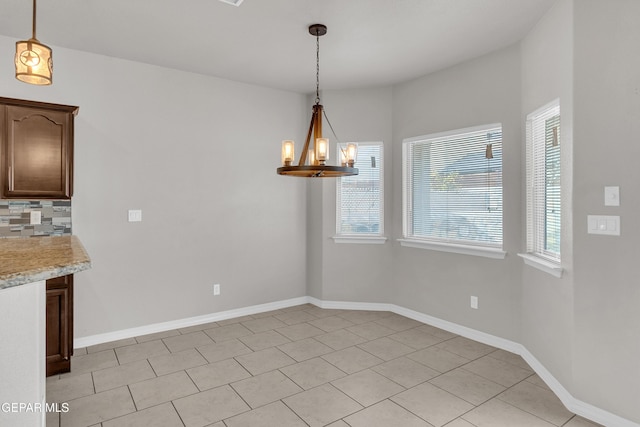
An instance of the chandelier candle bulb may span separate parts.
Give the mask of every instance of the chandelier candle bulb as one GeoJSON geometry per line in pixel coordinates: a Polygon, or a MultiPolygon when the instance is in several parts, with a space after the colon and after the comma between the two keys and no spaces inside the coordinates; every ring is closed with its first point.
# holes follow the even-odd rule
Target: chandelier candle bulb
{"type": "Polygon", "coordinates": [[[325,164],[326,160],[329,160],[329,140],[326,138],[317,138],[315,146],[316,150],[316,158],[321,165],[325,164]]]}
{"type": "Polygon", "coordinates": [[[295,158],[294,151],[294,140],[284,140],[282,143],[282,164],[285,166],[290,166],[295,158]]]}
{"type": "Polygon", "coordinates": [[[346,162],[348,166],[349,167],[353,168],[355,163],[357,159],[357,155],[358,147],[356,143],[350,143],[347,145],[346,154],[346,162]]]}

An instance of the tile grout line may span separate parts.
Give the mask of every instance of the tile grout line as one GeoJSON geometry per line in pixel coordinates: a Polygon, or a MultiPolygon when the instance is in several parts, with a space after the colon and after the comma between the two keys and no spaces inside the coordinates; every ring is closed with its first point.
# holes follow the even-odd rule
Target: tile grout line
{"type": "Polygon", "coordinates": [[[158,373],[156,371],[150,361],[148,357],[147,359],[145,359],[148,365],[149,365],[155,376],[157,378],[159,377],[158,373]]]}
{"type": "MultiPolygon", "coordinates": [[[[233,392],[237,396],[246,404],[249,409],[240,413],[233,415],[236,416],[250,412],[258,408],[253,408],[241,395],[235,388],[231,383],[229,383],[225,385],[229,386],[233,392]]],[[[223,421],[225,420],[220,420],[225,424],[226,426],[226,422],[223,421]]],[[[248,378],[253,378],[256,376],[252,376],[248,378]]],[[[261,405],[263,406],[258,406],[260,407],[265,406],[267,405],[261,405]]],[[[228,417],[227,419],[234,417],[232,416],[233,417],[228,417]]]]}
{"type": "MultiPolygon", "coordinates": [[[[306,425],[309,426],[309,424],[292,408],[284,402],[284,399],[280,399],[279,401],[294,414],[306,425]]],[[[305,389],[303,392],[306,391],[305,389]]]]}
{"type": "Polygon", "coordinates": [[[183,425],[183,427],[186,427],[186,424],[182,417],[175,406],[174,402],[173,400],[169,402],[178,416],[180,420],[183,425]]]}

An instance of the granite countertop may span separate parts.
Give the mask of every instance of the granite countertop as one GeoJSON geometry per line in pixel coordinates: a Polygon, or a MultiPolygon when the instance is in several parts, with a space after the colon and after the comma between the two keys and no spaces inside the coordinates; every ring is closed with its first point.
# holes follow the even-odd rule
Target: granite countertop
{"type": "Polygon", "coordinates": [[[0,290],[25,284],[71,274],[91,268],[91,260],[77,236],[53,236],[51,237],[10,238],[0,238],[0,290]]]}

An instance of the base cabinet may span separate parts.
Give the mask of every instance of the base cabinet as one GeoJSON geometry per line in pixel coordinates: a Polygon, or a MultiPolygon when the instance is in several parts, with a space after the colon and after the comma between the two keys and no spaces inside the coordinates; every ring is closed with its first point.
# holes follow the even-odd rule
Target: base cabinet
{"type": "Polygon", "coordinates": [[[46,375],[49,376],[70,371],[70,360],[73,353],[73,274],[52,279],[46,280],[46,375]]]}

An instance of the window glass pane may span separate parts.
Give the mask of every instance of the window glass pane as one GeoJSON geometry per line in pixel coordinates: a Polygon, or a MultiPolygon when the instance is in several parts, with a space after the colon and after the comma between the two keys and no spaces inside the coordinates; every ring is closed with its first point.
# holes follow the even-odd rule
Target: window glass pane
{"type": "Polygon", "coordinates": [[[337,233],[348,235],[379,235],[383,234],[382,161],[383,146],[379,144],[366,144],[360,143],[358,147],[357,159],[354,166],[360,171],[358,175],[339,178],[337,186],[337,233]]]}
{"type": "Polygon", "coordinates": [[[408,237],[496,247],[502,247],[502,134],[501,127],[485,127],[437,138],[428,138],[409,143],[406,155],[405,194],[409,204],[406,208],[409,224],[408,237]]]}

